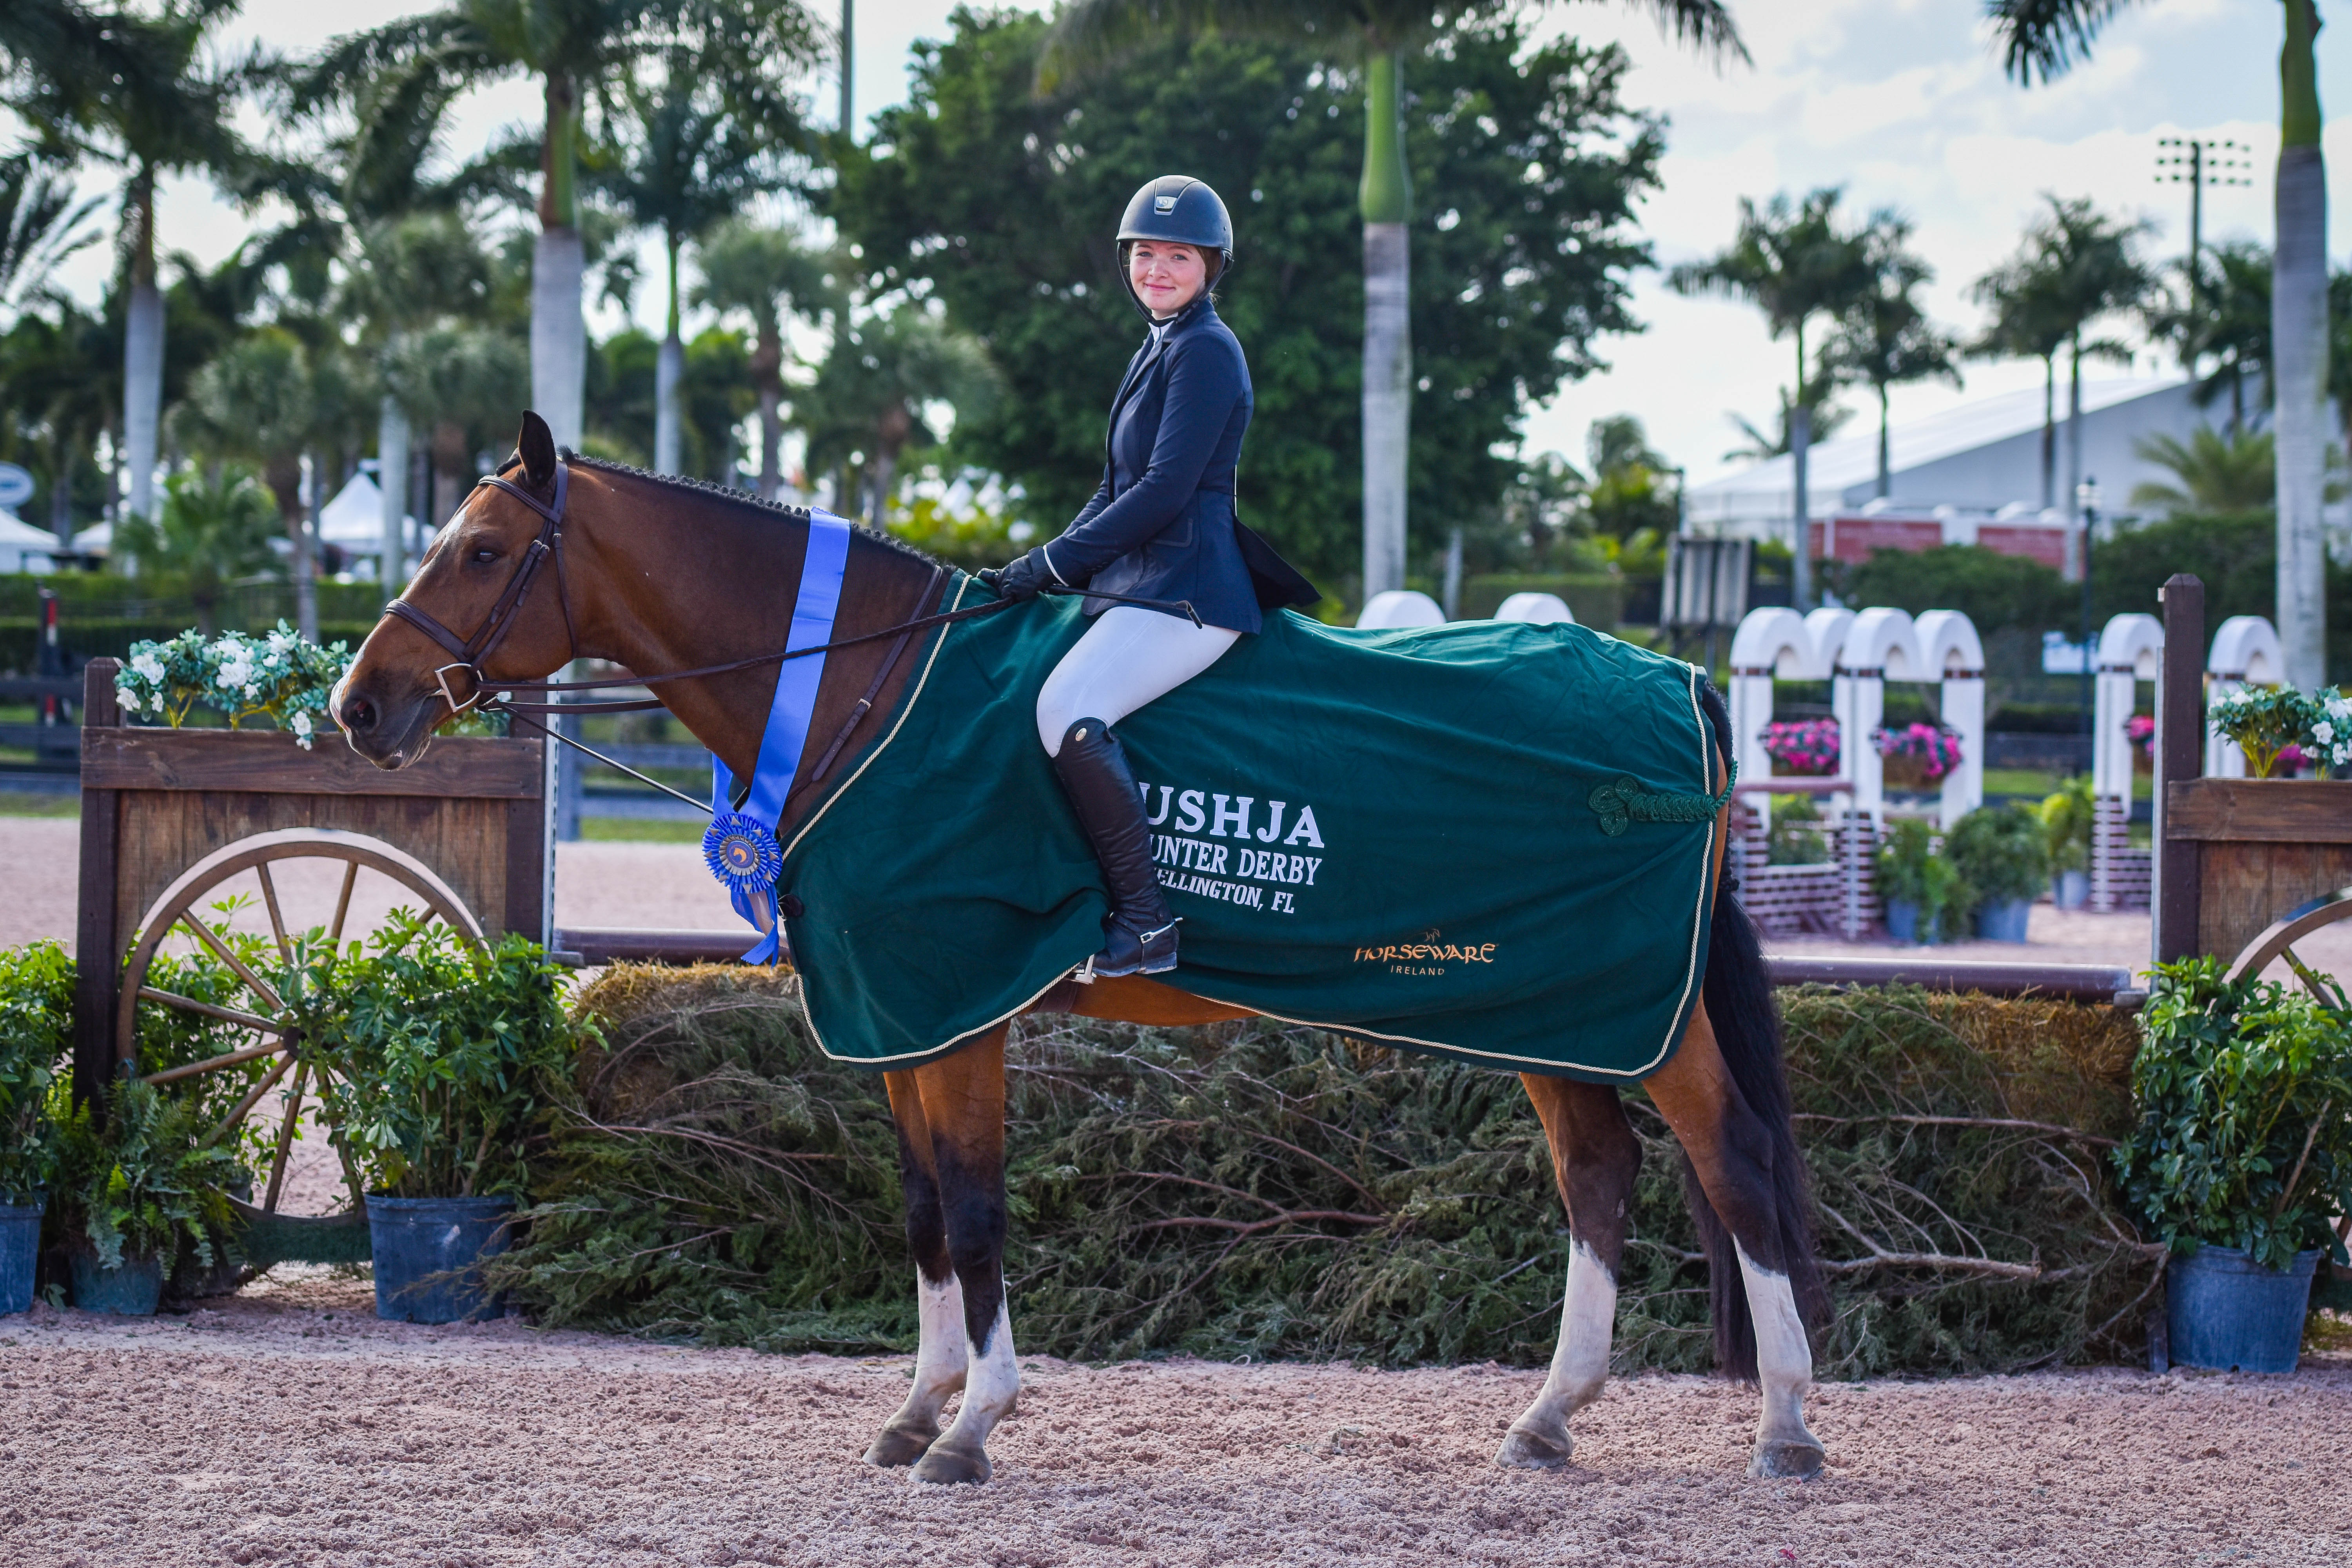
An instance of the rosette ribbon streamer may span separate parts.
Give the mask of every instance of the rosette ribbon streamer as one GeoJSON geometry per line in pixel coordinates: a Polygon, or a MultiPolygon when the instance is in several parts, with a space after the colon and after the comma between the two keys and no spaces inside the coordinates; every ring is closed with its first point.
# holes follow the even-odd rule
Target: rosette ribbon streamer
{"type": "MultiPolygon", "coordinates": [[[[713,755],[712,822],[703,839],[704,855],[714,875],[727,887],[735,910],[761,934],[759,942],[741,956],[744,962],[773,963],[780,958],[782,931],[777,886],[782,858],[775,831],[804,751],[826,658],[819,654],[782,661],[752,775],[739,802],[737,782],[725,763],[713,755]]],[[[840,598],[851,526],[842,518],[813,509],[804,559],[787,644],[788,653],[821,647],[830,641],[840,598]]]]}

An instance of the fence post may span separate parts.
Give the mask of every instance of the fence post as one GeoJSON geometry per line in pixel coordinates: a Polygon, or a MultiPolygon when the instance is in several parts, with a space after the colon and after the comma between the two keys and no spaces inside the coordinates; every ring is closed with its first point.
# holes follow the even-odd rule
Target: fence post
{"type": "Polygon", "coordinates": [[[2202,773],[2206,732],[2203,696],[2205,635],[2204,585],[2197,576],[2182,574],[2170,577],[2160,591],[2166,638],[2158,699],[2157,761],[2153,806],[2152,960],[2160,963],[2195,956],[2200,947],[2201,854],[2197,841],[2168,837],[2168,793],[2173,782],[2195,779],[2202,773]]]}
{"type": "MultiPolygon", "coordinates": [[[[117,942],[119,791],[89,788],[85,784],[80,793],[75,992],[73,1001],[74,1065],[72,1094],[75,1104],[96,1100],[95,1115],[103,1116],[105,1087],[116,1071],[115,1030],[123,954],[117,942]]],[[[84,668],[83,734],[85,744],[95,730],[116,727],[121,721],[114,680],[121,664],[114,658],[95,658],[84,668]]]]}

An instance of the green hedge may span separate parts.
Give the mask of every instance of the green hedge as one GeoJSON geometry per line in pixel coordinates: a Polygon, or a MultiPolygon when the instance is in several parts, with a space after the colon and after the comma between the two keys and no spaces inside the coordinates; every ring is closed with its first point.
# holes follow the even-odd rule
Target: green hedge
{"type": "MultiPolygon", "coordinates": [[[[193,616],[174,619],[79,617],[61,614],[60,642],[71,656],[82,659],[108,657],[126,659],[133,644],[143,640],[164,641],[195,624],[193,616]]],[[[0,616],[0,671],[28,673],[37,667],[39,623],[35,619],[0,616]]],[[[365,620],[321,621],[320,640],[328,644],[343,639],[355,650],[376,623],[373,616],[365,620]]],[[[275,625],[274,619],[249,626],[224,621],[217,630],[261,631],[275,625]]]]}
{"type": "MultiPolygon", "coordinates": [[[[1023,1350],[1091,1359],[1173,1353],[1540,1364],[1552,1352],[1567,1237],[1538,1124],[1512,1077],[1263,1022],[1172,1031],[1045,1016],[1024,1021],[1012,1055],[1009,1279],[1023,1350]],[[1284,1222],[1307,1210],[1353,1218],[1284,1222]]],[[[673,972],[616,965],[579,999],[604,1041],[583,1054],[574,1100],[561,1109],[529,1237],[495,1267],[497,1281],[547,1322],[783,1351],[903,1351],[916,1331],[891,1130],[879,1077],[826,1062],[807,1039],[789,979],[733,966],[673,972]]],[[[2116,1210],[2096,1141],[2126,1132],[2135,1024],[2110,1009],[1887,992],[1784,992],[1800,1134],[1813,1174],[1836,1307],[1820,1357],[1826,1376],[2011,1369],[2137,1354],[2155,1264],[2116,1210]]],[[[1643,1097],[1626,1100],[1645,1152],[1620,1302],[1617,1364],[1697,1370],[1709,1362],[1704,1270],[1682,1202],[1672,1139],[1643,1097]]]]}
{"type": "Polygon", "coordinates": [[[1614,629],[1620,619],[1623,599],[1623,584],[1617,576],[1599,574],[1499,574],[1470,575],[1463,580],[1459,610],[1465,618],[1489,618],[1507,597],[1520,592],[1551,593],[1567,603],[1579,624],[1606,631],[1614,629]]]}

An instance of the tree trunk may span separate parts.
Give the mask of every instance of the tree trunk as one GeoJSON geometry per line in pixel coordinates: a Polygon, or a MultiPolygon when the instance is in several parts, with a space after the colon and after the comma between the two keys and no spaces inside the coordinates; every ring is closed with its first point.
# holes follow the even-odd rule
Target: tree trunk
{"type": "Polygon", "coordinates": [[[307,526],[302,493],[300,458],[296,455],[281,454],[269,458],[264,466],[264,479],[276,500],[291,548],[289,570],[296,605],[297,620],[305,636],[316,638],[316,598],[310,531],[307,526]]]}
{"type": "Polygon", "coordinates": [[[2070,367],[2070,397],[2066,433],[2066,510],[2068,521],[2063,577],[2069,582],[2081,582],[2087,558],[2087,542],[2078,492],[2082,480],[2082,352],[2079,331],[2074,335],[2070,367]]]}
{"type": "Polygon", "coordinates": [[[1809,456],[1811,435],[1811,411],[1807,396],[1803,325],[1801,319],[1796,324],[1797,373],[1796,388],[1789,423],[1792,486],[1792,597],[1801,615],[1815,606],[1810,528],[1809,456]]]}
{"type": "Polygon", "coordinates": [[[870,499],[869,525],[878,532],[886,530],[889,500],[893,490],[898,449],[893,446],[882,445],[870,467],[872,491],[870,499]]]}
{"type": "Polygon", "coordinates": [[[668,308],[666,334],[660,348],[656,369],[656,420],[654,468],[657,474],[681,473],[678,394],[683,370],[679,284],[680,237],[673,234],[667,236],[668,308]]]}
{"type": "Polygon", "coordinates": [[[1880,383],[1876,388],[1881,406],[1881,416],[1878,436],[1876,496],[1882,500],[1889,498],[1891,491],[1891,472],[1889,430],[1890,412],[1887,383],[1880,383]]]}
{"type": "Polygon", "coordinates": [[[762,321],[760,327],[748,369],[757,391],[761,432],[760,467],[757,491],[765,500],[775,500],[781,489],[781,448],[783,431],[781,412],[782,384],[781,373],[783,353],[780,322],[762,321]]]}
{"type": "Polygon", "coordinates": [[[2041,510],[2047,511],[2054,506],[2055,444],[2054,391],[2055,384],[2055,351],[2045,356],[2045,391],[2041,463],[2042,490],[2041,510]]]}
{"type": "Polygon", "coordinates": [[[405,581],[404,520],[407,511],[410,463],[410,429],[407,416],[395,399],[387,394],[380,403],[378,449],[381,500],[380,524],[379,581],[388,595],[396,593],[405,581]]]}
{"type": "Polygon", "coordinates": [[[61,550],[71,550],[74,531],[71,515],[71,483],[74,461],[73,449],[68,441],[59,438],[52,442],[52,478],[49,489],[49,507],[52,531],[61,550]]]}
{"type": "Polygon", "coordinates": [[[155,175],[152,167],[142,164],[132,179],[125,222],[131,227],[129,249],[130,288],[126,304],[124,380],[124,456],[127,471],[127,511],[145,518],[153,516],[153,479],[157,458],[164,346],[164,308],[156,276],[154,237],[155,175]]]}
{"type": "Polygon", "coordinates": [[[538,209],[542,226],[534,251],[530,325],[531,393],[534,408],[546,422],[559,447],[579,447],[583,429],[586,344],[583,303],[583,247],[578,228],[574,184],[578,118],[574,87],[568,77],[551,72],[545,84],[546,124],[542,145],[542,191],[538,209]]]}
{"type": "Polygon", "coordinates": [[[2313,42],[2319,24],[2311,0],[2285,0],[2286,40],[2282,52],[2283,135],[2275,196],[2276,228],[2272,324],[2276,395],[2277,616],[2287,684],[2310,690],[2326,683],[2326,561],[2322,526],[2326,437],[2327,342],[2325,175],[2313,42]]]}
{"type": "Polygon", "coordinates": [[[456,511],[470,484],[472,458],[462,428],[452,421],[444,420],[435,426],[432,447],[436,489],[432,511],[433,526],[437,532],[456,511]]]}
{"type": "Polygon", "coordinates": [[[1411,214],[1411,191],[1402,146],[1400,59],[1394,52],[1381,52],[1368,61],[1365,161],[1359,195],[1364,220],[1365,317],[1362,376],[1363,548],[1363,598],[1403,586],[1406,563],[1412,372],[1408,223],[1411,214]]]}

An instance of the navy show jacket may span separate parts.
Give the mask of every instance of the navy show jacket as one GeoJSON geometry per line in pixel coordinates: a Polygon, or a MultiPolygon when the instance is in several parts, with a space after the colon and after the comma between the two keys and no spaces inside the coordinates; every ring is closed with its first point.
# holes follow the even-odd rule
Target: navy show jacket
{"type": "MultiPolygon", "coordinates": [[[[1205,624],[1254,634],[1263,626],[1260,605],[1236,531],[1234,494],[1238,457],[1253,409],[1252,386],[1241,346],[1205,292],[1145,343],[1131,361],[1111,410],[1103,483],[1074,521],[1045,550],[1046,562],[1062,583],[1138,597],[1191,602],[1205,624]]],[[[1111,607],[1110,600],[1089,599],[1088,615],[1111,607]]]]}

